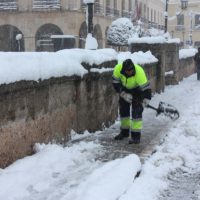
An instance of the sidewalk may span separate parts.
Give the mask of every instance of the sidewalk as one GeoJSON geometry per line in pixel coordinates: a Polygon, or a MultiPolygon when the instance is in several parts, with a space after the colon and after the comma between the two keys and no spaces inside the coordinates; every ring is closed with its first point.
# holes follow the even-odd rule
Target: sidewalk
{"type": "Polygon", "coordinates": [[[130,154],[136,154],[140,157],[142,164],[145,159],[151,155],[155,150],[156,146],[160,144],[163,140],[166,134],[166,132],[170,125],[171,120],[162,116],[156,117],[156,113],[150,109],[146,108],[143,114],[143,129],[141,139],[141,144],[128,144],[128,138],[118,141],[114,140],[114,136],[118,134],[120,130],[120,122],[116,121],[112,126],[102,131],[97,132],[86,136],[80,137],[80,139],[74,140],[70,143],[76,143],[82,141],[94,141],[97,143],[102,145],[104,150],[104,154],[97,155],[96,159],[105,162],[119,158],[122,158],[130,154]]]}

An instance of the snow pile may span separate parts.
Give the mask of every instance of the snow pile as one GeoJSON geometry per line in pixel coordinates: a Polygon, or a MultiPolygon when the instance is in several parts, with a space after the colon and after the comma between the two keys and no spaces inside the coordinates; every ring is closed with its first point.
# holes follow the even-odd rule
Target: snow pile
{"type": "Polygon", "coordinates": [[[89,49],[94,50],[98,48],[98,44],[96,38],[93,37],[91,33],[89,33],[86,38],[86,40],[85,49],[89,49]]]}
{"type": "Polygon", "coordinates": [[[122,62],[127,59],[130,58],[132,59],[133,63],[138,64],[146,64],[158,62],[158,60],[155,56],[154,57],[150,51],[145,52],[145,53],[141,51],[137,52],[131,54],[131,52],[120,52],[118,55],[118,61],[121,62],[122,62]]]}
{"type": "Polygon", "coordinates": [[[82,1],[86,4],[90,3],[94,3],[96,1],[94,0],[84,0],[82,1]]]}
{"type": "Polygon", "coordinates": [[[164,34],[163,36],[148,37],[134,38],[130,38],[128,41],[129,46],[130,44],[139,43],[155,44],[173,43],[180,43],[180,39],[176,38],[174,39],[170,39],[167,35],[166,38],[164,34]]]}
{"type": "Polygon", "coordinates": [[[82,76],[89,72],[80,64],[84,62],[90,64],[90,65],[97,64],[97,65],[107,61],[116,60],[117,58],[117,52],[112,49],[91,50],[79,49],[70,49],[66,50],[62,50],[57,52],[0,52],[0,84],[6,84],[22,80],[33,80],[35,81],[47,79],[51,77],[58,77],[75,75],[82,76]]]}
{"type": "Polygon", "coordinates": [[[184,59],[185,58],[192,57],[198,52],[197,49],[193,48],[188,48],[190,49],[183,49],[179,50],[179,59],[184,59]]]}
{"type": "Polygon", "coordinates": [[[149,35],[153,37],[159,36],[164,34],[164,32],[165,31],[161,30],[155,28],[151,28],[147,30],[149,35]]]}

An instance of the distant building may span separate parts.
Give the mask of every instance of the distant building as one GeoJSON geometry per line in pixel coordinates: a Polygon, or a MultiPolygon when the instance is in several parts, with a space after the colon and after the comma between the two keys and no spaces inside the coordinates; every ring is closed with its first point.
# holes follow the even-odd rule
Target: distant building
{"type": "Polygon", "coordinates": [[[185,48],[189,46],[198,47],[200,47],[200,1],[198,0],[169,0],[169,7],[168,12],[169,10],[168,23],[168,30],[171,35],[175,38],[177,38],[176,37],[181,39],[181,45],[182,49],[183,47],[185,48]]]}
{"type": "MultiPolygon", "coordinates": [[[[84,48],[85,44],[85,39],[87,34],[86,11],[86,6],[83,2],[83,0],[0,0],[0,51],[55,51],[59,49],[76,47],[80,48],[84,48]],[[63,37],[57,36],[59,35],[63,35],[63,37]],[[20,35],[23,37],[18,37],[20,35]]],[[[164,4],[162,0],[96,0],[93,9],[94,13],[93,24],[93,35],[97,40],[99,48],[107,47],[106,34],[107,29],[113,20],[120,17],[126,17],[131,19],[135,23],[140,19],[142,26],[146,28],[153,27],[163,29],[164,22],[164,18],[163,14],[164,10],[164,4]]]]}

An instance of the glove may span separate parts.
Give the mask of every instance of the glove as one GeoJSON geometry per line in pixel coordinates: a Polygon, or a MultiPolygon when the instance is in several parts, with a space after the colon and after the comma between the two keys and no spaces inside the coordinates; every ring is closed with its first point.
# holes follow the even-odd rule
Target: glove
{"type": "Polygon", "coordinates": [[[144,97],[142,104],[143,108],[147,107],[150,101],[149,99],[145,98],[144,97]]]}
{"type": "Polygon", "coordinates": [[[120,94],[120,97],[124,99],[126,102],[131,103],[132,103],[132,95],[128,93],[127,93],[124,91],[123,90],[120,94]]]}

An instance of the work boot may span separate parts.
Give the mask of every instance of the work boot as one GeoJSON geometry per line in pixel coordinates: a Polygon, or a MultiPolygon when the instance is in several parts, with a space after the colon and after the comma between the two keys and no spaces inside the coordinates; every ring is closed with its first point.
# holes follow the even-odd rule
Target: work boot
{"type": "Polygon", "coordinates": [[[119,134],[114,137],[115,140],[121,140],[125,138],[125,137],[129,137],[129,129],[122,129],[119,134]]]}
{"type": "Polygon", "coordinates": [[[131,139],[129,140],[129,144],[134,144],[132,143],[136,144],[139,144],[140,143],[141,133],[139,132],[131,132],[131,139]]]}

